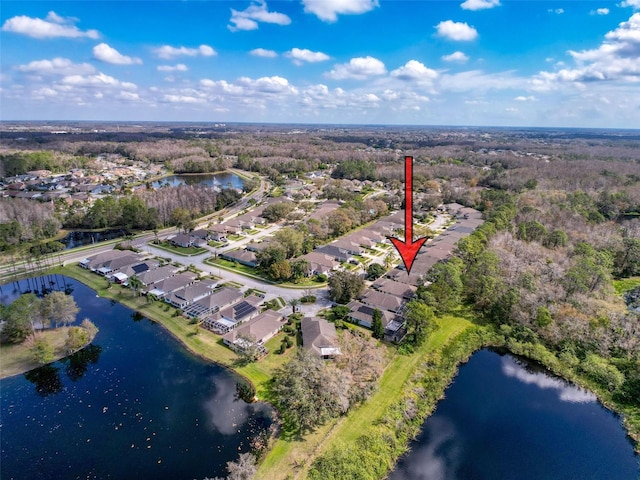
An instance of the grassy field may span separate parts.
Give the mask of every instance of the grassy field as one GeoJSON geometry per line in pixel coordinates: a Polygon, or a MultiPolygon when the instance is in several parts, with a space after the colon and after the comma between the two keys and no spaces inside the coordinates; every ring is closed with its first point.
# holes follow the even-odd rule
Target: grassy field
{"type": "Polygon", "coordinates": [[[367,402],[354,410],[346,417],[330,422],[304,438],[287,438],[285,434],[279,438],[260,466],[257,477],[266,480],[273,480],[293,478],[304,478],[308,468],[316,457],[324,452],[328,446],[338,441],[346,443],[353,442],[365,429],[381,418],[389,407],[402,396],[402,387],[426,353],[438,350],[459,334],[472,325],[471,320],[462,316],[446,316],[440,320],[440,327],[419,350],[410,355],[393,354],[382,376],[378,390],[367,402]]]}
{"type": "Polygon", "coordinates": [[[632,278],[627,278],[613,281],[613,286],[615,290],[618,295],[622,295],[628,291],[640,286],[640,277],[630,277],[632,278]]]}
{"type": "MultiPolygon", "coordinates": [[[[41,366],[33,360],[30,350],[32,343],[28,338],[24,343],[16,345],[0,345],[0,379],[20,374],[41,366]]],[[[59,328],[38,332],[37,336],[46,340],[52,348],[53,352],[53,361],[56,361],[69,355],[64,346],[67,338],[68,331],[68,327],[59,327],[59,328]]]]}
{"type": "Polygon", "coordinates": [[[170,252],[183,256],[192,256],[201,254],[207,252],[207,249],[200,247],[180,247],[174,245],[166,241],[159,244],[152,244],[154,247],[170,252]]]}

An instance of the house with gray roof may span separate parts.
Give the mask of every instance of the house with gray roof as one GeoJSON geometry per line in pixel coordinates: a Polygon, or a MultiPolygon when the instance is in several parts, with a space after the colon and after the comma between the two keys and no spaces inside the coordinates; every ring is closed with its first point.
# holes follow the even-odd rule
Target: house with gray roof
{"type": "MultiPolygon", "coordinates": [[[[242,350],[250,346],[257,345],[263,348],[265,343],[279,332],[284,326],[283,320],[284,316],[276,311],[271,310],[267,310],[254,318],[241,324],[236,328],[231,330],[222,337],[224,343],[234,350],[242,350]]],[[[265,348],[263,353],[267,353],[265,348]]]]}
{"type": "Polygon", "coordinates": [[[304,317],[301,322],[301,326],[303,342],[303,348],[324,359],[329,359],[341,354],[335,325],[320,317],[304,317]]]}

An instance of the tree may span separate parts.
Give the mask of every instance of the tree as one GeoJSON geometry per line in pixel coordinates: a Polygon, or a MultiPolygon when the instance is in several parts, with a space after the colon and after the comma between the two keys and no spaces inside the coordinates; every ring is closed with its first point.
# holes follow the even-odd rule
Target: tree
{"type": "Polygon", "coordinates": [[[282,281],[287,280],[291,277],[292,273],[291,264],[286,260],[281,260],[274,263],[269,267],[268,272],[272,279],[278,281],[282,281]]]}
{"type": "Polygon", "coordinates": [[[364,280],[358,275],[350,272],[342,271],[337,271],[332,274],[329,279],[329,296],[332,301],[341,304],[345,304],[360,295],[364,289],[364,280]]]}
{"type": "Polygon", "coordinates": [[[463,288],[462,275],[463,261],[456,257],[452,257],[449,261],[436,263],[428,273],[426,278],[430,283],[425,287],[418,288],[418,297],[426,303],[440,314],[448,312],[460,304],[463,288]]]}
{"type": "Polygon", "coordinates": [[[301,253],[304,237],[303,233],[297,229],[289,227],[285,227],[274,234],[274,238],[283,246],[285,253],[287,259],[295,257],[301,253]]]}
{"type": "Polygon", "coordinates": [[[371,263],[367,268],[367,278],[370,280],[374,280],[379,278],[383,275],[384,275],[386,271],[384,267],[381,265],[377,263],[371,263]]]}
{"type": "Polygon", "coordinates": [[[30,349],[33,358],[38,364],[43,365],[49,363],[53,360],[53,349],[49,342],[45,338],[37,337],[33,339],[33,344],[30,349]]]}
{"type": "Polygon", "coordinates": [[[308,275],[309,269],[309,262],[304,259],[298,259],[300,260],[290,261],[292,272],[291,278],[297,283],[300,280],[308,275]]]}
{"type": "Polygon", "coordinates": [[[40,304],[40,309],[43,323],[52,322],[56,327],[60,324],[67,325],[74,322],[79,309],[73,297],[62,292],[55,291],[45,295],[40,304]]]}
{"type": "Polygon", "coordinates": [[[272,265],[277,262],[286,261],[286,252],[283,246],[276,242],[273,242],[264,249],[256,253],[256,258],[260,267],[265,273],[270,274],[269,270],[272,265]]]}
{"type": "Polygon", "coordinates": [[[382,339],[384,336],[384,328],[382,322],[382,314],[380,310],[376,308],[373,313],[372,318],[372,332],[373,330],[372,336],[377,339],[382,339]]]}
{"type": "Polygon", "coordinates": [[[433,310],[429,306],[422,302],[417,300],[413,300],[407,303],[407,308],[405,316],[406,323],[409,341],[414,345],[418,346],[422,344],[433,330],[435,330],[436,326],[433,310]]]}
{"type": "Polygon", "coordinates": [[[41,300],[32,293],[22,295],[7,307],[4,312],[6,322],[2,330],[2,335],[5,340],[10,343],[22,343],[31,335],[35,335],[36,324],[41,321],[40,310],[40,304],[41,300]]]}
{"type": "Polygon", "coordinates": [[[145,286],[138,276],[134,275],[129,278],[127,282],[129,287],[133,292],[134,297],[137,296],[138,292],[145,286]]]}
{"type": "Polygon", "coordinates": [[[89,341],[89,332],[85,328],[81,327],[69,327],[67,337],[65,341],[65,348],[68,353],[72,353],[84,347],[89,341]]]}
{"type": "Polygon", "coordinates": [[[179,229],[177,230],[182,230],[186,233],[194,228],[195,224],[189,211],[183,208],[178,207],[174,209],[171,215],[171,223],[175,225],[179,229]]]}
{"type": "Polygon", "coordinates": [[[252,480],[255,476],[257,472],[257,467],[255,457],[250,453],[242,453],[235,462],[227,462],[227,470],[229,474],[226,480],[252,480]]]}
{"type": "Polygon", "coordinates": [[[248,334],[250,335],[239,335],[236,342],[239,344],[239,348],[236,350],[239,356],[238,363],[241,365],[246,365],[250,363],[254,362],[259,358],[260,350],[255,336],[248,334]]]}
{"type": "Polygon", "coordinates": [[[338,415],[340,411],[338,401],[331,393],[329,388],[330,378],[322,359],[305,350],[299,350],[296,356],[274,372],[272,392],[274,399],[279,406],[285,420],[292,428],[302,433],[313,430],[317,426],[338,415]]]}
{"type": "Polygon", "coordinates": [[[299,305],[300,301],[301,300],[297,298],[293,298],[288,301],[289,306],[293,307],[292,308],[292,313],[295,314],[297,310],[297,306],[299,305]]]}
{"type": "Polygon", "coordinates": [[[267,206],[263,211],[261,216],[266,219],[270,222],[276,222],[283,219],[290,213],[295,209],[295,205],[291,202],[286,202],[284,201],[279,203],[275,203],[267,206]]]}
{"type": "Polygon", "coordinates": [[[340,236],[346,233],[353,228],[353,221],[351,217],[345,212],[345,209],[338,209],[329,215],[327,219],[327,224],[329,227],[333,236],[340,236]]]}

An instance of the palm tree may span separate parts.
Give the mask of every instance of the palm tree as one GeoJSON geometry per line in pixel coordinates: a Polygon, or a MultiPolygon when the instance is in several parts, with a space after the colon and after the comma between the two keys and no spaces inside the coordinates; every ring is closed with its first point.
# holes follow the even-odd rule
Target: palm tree
{"type": "Polygon", "coordinates": [[[384,259],[384,265],[387,270],[389,270],[392,266],[394,262],[394,258],[393,254],[390,253],[386,255],[384,259]]]}
{"type": "Polygon", "coordinates": [[[133,291],[134,297],[137,296],[138,291],[144,286],[144,285],[140,279],[135,275],[134,275],[128,279],[128,285],[133,291]]]}
{"type": "Polygon", "coordinates": [[[289,300],[288,303],[292,308],[292,313],[295,314],[297,305],[299,305],[300,301],[301,300],[297,298],[293,298],[289,300]]]}

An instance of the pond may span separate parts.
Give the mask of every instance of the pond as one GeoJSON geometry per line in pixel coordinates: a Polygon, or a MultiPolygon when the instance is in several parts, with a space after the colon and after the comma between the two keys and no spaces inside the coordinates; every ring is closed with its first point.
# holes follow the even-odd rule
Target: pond
{"type": "Polygon", "coordinates": [[[237,377],[224,368],[204,362],[190,354],[159,325],[110,300],[97,297],[94,291],[74,280],[57,275],[1,286],[0,299],[5,304],[27,289],[53,288],[71,291],[80,309],[77,319],[90,318],[100,330],[91,346],[74,357],[28,373],[0,380],[0,479],[141,479],[196,479],[226,475],[226,462],[236,460],[240,453],[250,451],[253,441],[264,437],[272,423],[272,409],[263,403],[248,404],[236,397],[237,377]]]}
{"type": "Polygon", "coordinates": [[[546,374],[539,368],[518,358],[484,349],[477,353],[463,366],[433,415],[426,420],[419,436],[410,446],[410,452],[400,459],[395,469],[389,476],[389,480],[504,480],[508,479],[555,480],[565,479],[638,480],[640,471],[638,459],[618,417],[601,405],[593,394],[546,374]]]}
{"type": "Polygon", "coordinates": [[[223,172],[214,174],[183,174],[167,176],[152,183],[153,188],[158,188],[167,185],[174,187],[181,185],[202,185],[217,188],[217,189],[226,188],[242,189],[244,185],[242,178],[235,174],[230,172],[223,172]]]}
{"type": "Polygon", "coordinates": [[[69,249],[97,243],[103,241],[119,238],[127,234],[127,231],[122,229],[108,229],[110,230],[92,231],[72,231],[59,241],[65,245],[65,249],[69,249]]]}

